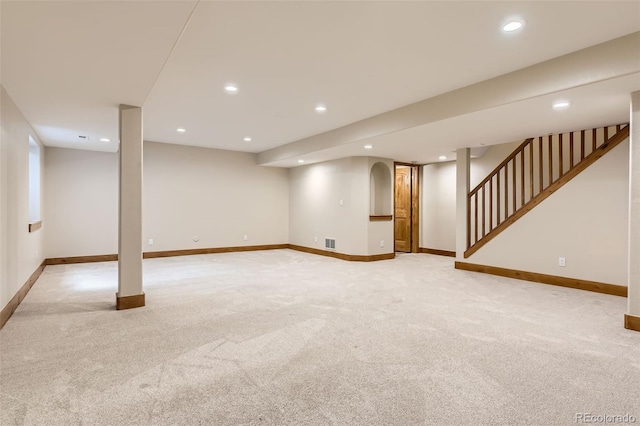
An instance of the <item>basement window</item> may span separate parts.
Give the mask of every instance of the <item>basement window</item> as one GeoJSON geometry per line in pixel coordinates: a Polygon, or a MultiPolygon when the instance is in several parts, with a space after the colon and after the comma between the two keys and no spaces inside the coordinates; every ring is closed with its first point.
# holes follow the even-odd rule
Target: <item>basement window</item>
{"type": "Polygon", "coordinates": [[[40,227],[41,219],[40,205],[41,197],[41,172],[40,147],[30,135],[29,138],[29,232],[32,232],[36,230],[40,227]]]}

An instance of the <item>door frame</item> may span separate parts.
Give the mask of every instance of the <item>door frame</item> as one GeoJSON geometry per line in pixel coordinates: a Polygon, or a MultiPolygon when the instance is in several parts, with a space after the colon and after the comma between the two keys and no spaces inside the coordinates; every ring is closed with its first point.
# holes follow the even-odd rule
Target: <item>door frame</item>
{"type": "Polygon", "coordinates": [[[420,176],[422,165],[402,162],[394,162],[394,193],[393,202],[394,224],[394,252],[396,251],[395,242],[395,196],[396,174],[397,166],[405,166],[410,168],[411,172],[411,230],[410,234],[411,240],[411,253],[419,253],[420,235],[419,221],[420,213],[419,207],[420,201],[420,176]]]}

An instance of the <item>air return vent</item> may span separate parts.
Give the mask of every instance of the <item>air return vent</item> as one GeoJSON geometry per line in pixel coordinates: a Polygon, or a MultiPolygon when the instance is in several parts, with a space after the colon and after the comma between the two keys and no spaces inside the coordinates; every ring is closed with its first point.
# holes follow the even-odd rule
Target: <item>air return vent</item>
{"type": "Polygon", "coordinates": [[[327,239],[329,238],[325,239],[325,248],[331,250],[335,250],[335,239],[327,239]]]}

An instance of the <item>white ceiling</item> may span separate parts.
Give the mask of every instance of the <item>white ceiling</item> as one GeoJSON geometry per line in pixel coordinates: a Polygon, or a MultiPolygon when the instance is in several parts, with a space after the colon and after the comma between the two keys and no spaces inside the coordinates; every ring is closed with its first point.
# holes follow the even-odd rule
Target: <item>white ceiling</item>
{"type": "MultiPolygon", "coordinates": [[[[555,93],[458,116],[411,128],[309,153],[298,157],[305,159],[305,164],[353,156],[372,155],[384,158],[398,158],[405,162],[428,163],[439,162],[439,156],[444,155],[447,161],[456,160],[456,149],[468,147],[473,148],[487,147],[494,144],[521,141],[529,137],[540,136],[628,122],[629,110],[629,93],[639,89],[640,73],[631,75],[565,91],[562,96],[572,100],[571,110],[556,111],[549,107],[558,98],[555,93]],[[373,151],[364,149],[365,144],[374,145],[373,151]],[[530,119],[532,109],[537,113],[535,120],[530,119]]],[[[299,166],[297,156],[268,164],[284,167],[299,166]]],[[[479,154],[485,151],[480,149],[479,154]]]]}
{"type": "Polygon", "coordinates": [[[575,73],[576,85],[566,82],[567,91],[543,92],[489,108],[474,110],[383,135],[371,132],[374,150],[364,152],[362,138],[338,145],[295,142],[392,110],[629,34],[640,31],[640,2],[605,1],[539,2],[217,2],[201,1],[59,2],[1,1],[1,82],[46,145],[116,152],[118,135],[117,104],[143,105],[145,140],[260,153],[291,143],[290,155],[263,164],[286,167],[297,166],[298,157],[311,162],[353,155],[373,155],[404,161],[429,162],[460,147],[500,143],[557,131],[627,120],[629,92],[640,89],[640,59],[634,73],[591,76],[588,84],[579,84],[582,72],[575,73]],[[501,25],[513,16],[527,20],[524,28],[513,35],[501,32],[501,25]],[[548,107],[559,96],[571,98],[572,108],[559,114],[548,107]],[[223,91],[225,83],[237,83],[240,92],[232,96],[223,91]],[[319,115],[313,108],[319,102],[327,105],[328,111],[319,115]],[[90,136],[90,142],[81,142],[79,135],[90,136]],[[177,126],[187,128],[185,134],[176,133],[177,126]],[[105,136],[110,143],[99,142],[105,136]]]}

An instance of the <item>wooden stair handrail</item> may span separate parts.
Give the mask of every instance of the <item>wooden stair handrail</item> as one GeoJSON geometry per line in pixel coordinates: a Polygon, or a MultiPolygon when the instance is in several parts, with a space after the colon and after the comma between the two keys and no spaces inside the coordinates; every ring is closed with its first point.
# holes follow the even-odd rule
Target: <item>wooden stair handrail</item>
{"type": "Polygon", "coordinates": [[[470,191],[469,196],[470,198],[472,194],[474,194],[492,178],[508,163],[513,159],[521,152],[526,148],[526,146],[534,140],[534,138],[529,138],[524,141],[502,162],[479,183],[474,189],[470,191]]]}
{"type": "MultiPolygon", "coordinates": [[[[629,125],[622,125],[618,124],[614,135],[608,138],[608,126],[604,128],[605,141],[598,147],[596,139],[597,129],[592,129],[592,151],[585,157],[583,147],[580,152],[580,160],[574,164],[575,157],[574,152],[573,134],[578,132],[569,132],[569,156],[568,171],[564,171],[562,160],[558,159],[559,166],[558,177],[554,182],[552,173],[553,157],[551,139],[549,137],[549,182],[547,187],[543,189],[542,184],[543,160],[542,137],[539,138],[539,171],[540,187],[538,192],[534,194],[533,181],[534,177],[533,168],[534,138],[527,139],[519,146],[478,185],[468,194],[467,203],[467,250],[463,253],[466,259],[529,211],[564,185],[624,140],[629,137],[629,125]],[[501,205],[498,192],[496,208],[497,224],[493,226],[492,214],[494,205],[492,196],[493,178],[497,175],[496,184],[499,192],[500,184],[500,172],[513,160],[512,168],[513,182],[513,211],[510,216],[505,199],[504,221],[500,220],[501,205]],[[529,158],[529,168],[530,188],[529,199],[525,203],[525,183],[524,162],[525,148],[530,145],[529,158]],[[515,159],[521,154],[521,179],[520,208],[516,207],[516,175],[517,163],[515,159]],[[478,194],[482,190],[482,236],[478,239],[478,194]],[[485,187],[489,183],[489,229],[486,233],[485,214],[486,194],[485,187]],[[475,221],[474,226],[475,242],[471,244],[471,205],[472,197],[474,202],[475,221]]],[[[507,188],[508,168],[505,168],[505,194],[508,194],[507,188]]],[[[584,147],[584,131],[582,129],[580,145],[584,147]]],[[[559,155],[563,155],[562,147],[558,147],[559,155]]],[[[562,145],[562,136],[558,135],[558,140],[562,145]]]]}

